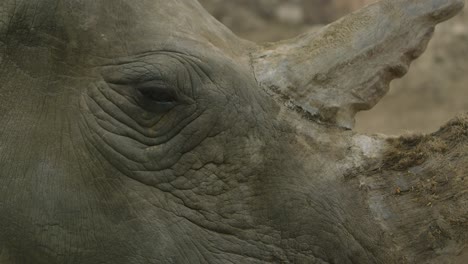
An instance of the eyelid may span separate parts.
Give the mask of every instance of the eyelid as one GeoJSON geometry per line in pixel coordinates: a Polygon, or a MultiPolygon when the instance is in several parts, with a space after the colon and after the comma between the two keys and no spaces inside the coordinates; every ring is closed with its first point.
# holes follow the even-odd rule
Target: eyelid
{"type": "Polygon", "coordinates": [[[154,88],[171,88],[171,85],[170,85],[165,81],[159,79],[155,79],[153,80],[147,81],[143,81],[139,83],[135,83],[135,85],[137,89],[154,88]]]}
{"type": "MultiPolygon", "coordinates": [[[[193,76],[189,69],[189,64],[184,60],[173,54],[159,53],[155,53],[151,55],[137,56],[125,59],[120,63],[112,65],[103,65],[101,69],[101,75],[106,82],[110,84],[128,87],[128,91],[138,91],[138,89],[148,89],[153,88],[168,89],[172,89],[176,92],[178,101],[190,104],[194,103],[194,82],[198,78],[193,76]]],[[[138,96],[134,92],[132,96],[138,96]]]]}
{"type": "Polygon", "coordinates": [[[146,82],[150,82],[156,80],[163,80],[163,75],[160,69],[155,65],[144,62],[135,62],[127,64],[119,65],[106,66],[101,69],[101,74],[106,82],[121,85],[132,85],[146,82]]]}

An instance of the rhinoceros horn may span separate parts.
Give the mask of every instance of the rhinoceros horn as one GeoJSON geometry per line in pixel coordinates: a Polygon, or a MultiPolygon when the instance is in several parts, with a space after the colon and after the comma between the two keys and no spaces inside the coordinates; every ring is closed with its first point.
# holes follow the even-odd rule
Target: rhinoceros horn
{"type": "Polygon", "coordinates": [[[265,45],[259,48],[252,56],[257,80],[270,92],[289,106],[315,119],[351,129],[354,124],[354,116],[358,111],[370,109],[387,93],[390,81],[403,76],[407,71],[410,63],[423,53],[436,24],[452,17],[463,7],[463,1],[429,0],[384,0],[368,6],[329,25],[316,32],[310,32],[293,39],[265,45]]]}

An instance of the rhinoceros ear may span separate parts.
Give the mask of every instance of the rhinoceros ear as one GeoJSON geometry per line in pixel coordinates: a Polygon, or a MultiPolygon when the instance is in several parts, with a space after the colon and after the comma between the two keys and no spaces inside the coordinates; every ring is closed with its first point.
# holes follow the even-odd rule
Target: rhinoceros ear
{"type": "Polygon", "coordinates": [[[370,109],[387,93],[389,84],[392,79],[401,77],[407,72],[410,62],[422,54],[432,34],[435,25],[455,15],[464,5],[464,0],[383,0],[349,15],[317,31],[302,35],[294,39],[265,45],[252,54],[253,63],[257,80],[279,100],[315,119],[351,129],[354,124],[354,116],[358,111],[370,109]]]}

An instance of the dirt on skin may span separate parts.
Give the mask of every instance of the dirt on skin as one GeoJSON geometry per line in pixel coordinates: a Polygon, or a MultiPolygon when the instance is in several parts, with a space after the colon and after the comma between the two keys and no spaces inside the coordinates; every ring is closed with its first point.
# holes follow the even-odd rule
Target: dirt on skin
{"type": "MultiPolygon", "coordinates": [[[[456,149],[460,150],[459,154],[463,154],[468,157],[468,112],[457,117],[440,128],[437,132],[430,134],[408,134],[393,138],[387,140],[389,146],[385,155],[382,169],[383,168],[388,170],[403,171],[407,170],[411,167],[420,166],[430,159],[434,159],[438,156],[445,157],[447,153],[456,149]]],[[[461,167],[468,168],[467,164],[461,167]]],[[[468,169],[463,172],[468,174],[468,169]]]]}
{"type": "Polygon", "coordinates": [[[366,195],[376,220],[381,222],[387,229],[388,234],[399,248],[393,250],[404,251],[403,255],[408,256],[402,263],[415,263],[413,259],[425,259],[424,263],[468,263],[468,248],[464,241],[468,241],[468,113],[457,117],[430,135],[407,135],[397,138],[390,138],[387,142],[389,146],[382,164],[372,170],[357,176],[360,189],[366,195]]]}
{"type": "MultiPolygon", "coordinates": [[[[436,130],[442,124],[456,115],[468,111],[468,4],[462,13],[453,19],[438,26],[434,37],[424,55],[413,63],[408,74],[403,79],[392,82],[390,91],[376,107],[370,111],[358,113],[355,130],[366,133],[382,133],[394,135],[399,135],[410,131],[415,132],[429,133],[436,130]]],[[[258,43],[275,41],[292,37],[309,30],[317,30],[321,24],[326,24],[376,0],[332,0],[328,1],[318,0],[199,0],[203,5],[217,18],[240,36],[258,43]]]]}
{"type": "MultiPolygon", "coordinates": [[[[395,185],[395,194],[400,194],[404,192],[416,191],[419,192],[423,191],[427,194],[433,195],[442,190],[453,191],[445,185],[452,183],[460,184],[468,187],[468,113],[465,113],[450,121],[436,132],[428,135],[414,134],[404,135],[397,138],[389,138],[387,141],[389,146],[385,154],[383,164],[379,169],[381,171],[393,172],[397,175],[406,174],[410,175],[409,178],[414,178],[419,177],[409,189],[407,185],[402,187],[395,185]]],[[[466,193],[466,190],[461,190],[461,194],[466,193]]],[[[468,211],[466,211],[466,217],[468,217],[468,211]]],[[[468,226],[468,222],[463,223],[468,226]]]]}

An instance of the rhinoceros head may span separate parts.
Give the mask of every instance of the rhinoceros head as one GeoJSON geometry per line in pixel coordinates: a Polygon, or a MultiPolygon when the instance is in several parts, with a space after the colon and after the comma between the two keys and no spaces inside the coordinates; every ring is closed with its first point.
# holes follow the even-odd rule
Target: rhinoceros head
{"type": "Polygon", "coordinates": [[[405,244],[393,241],[386,216],[395,213],[367,198],[348,178],[381,163],[385,142],[383,138],[360,135],[351,131],[356,112],[371,108],[386,93],[389,81],[404,74],[410,62],[421,54],[436,24],[454,15],[464,4],[459,0],[411,0],[383,1],[352,14],[318,31],[290,40],[259,46],[237,37],[208,14],[197,1],[189,0],[79,0],[2,0],[0,9],[0,263],[19,263],[393,263],[405,256],[423,259],[418,252],[400,250],[405,244]]]}

